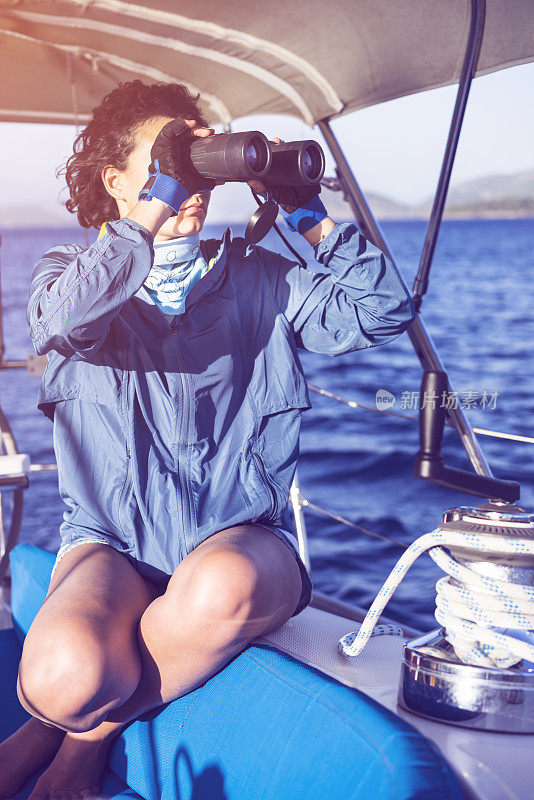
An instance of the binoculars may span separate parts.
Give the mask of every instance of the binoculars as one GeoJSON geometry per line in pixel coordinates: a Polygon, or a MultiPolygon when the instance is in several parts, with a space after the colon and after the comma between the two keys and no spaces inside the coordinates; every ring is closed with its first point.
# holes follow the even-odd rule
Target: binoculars
{"type": "Polygon", "coordinates": [[[269,141],[264,134],[258,131],[249,131],[241,133],[216,134],[191,142],[190,155],[194,167],[202,176],[214,180],[235,181],[264,180],[274,185],[298,186],[318,183],[324,175],[325,161],[323,150],[317,142],[309,140],[277,144],[269,141]]]}

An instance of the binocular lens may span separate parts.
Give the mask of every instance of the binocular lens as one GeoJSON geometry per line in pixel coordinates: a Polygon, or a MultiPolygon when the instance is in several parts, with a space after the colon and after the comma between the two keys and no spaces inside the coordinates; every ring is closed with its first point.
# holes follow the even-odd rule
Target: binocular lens
{"type": "Polygon", "coordinates": [[[305,150],[303,155],[302,162],[303,171],[308,178],[312,172],[312,158],[309,150],[305,150]]]}
{"type": "Polygon", "coordinates": [[[258,161],[258,154],[256,149],[253,144],[249,144],[246,149],[246,158],[248,166],[252,169],[255,169],[258,161]]]}
{"type": "Polygon", "coordinates": [[[248,143],[246,149],[246,160],[248,168],[258,174],[263,174],[268,162],[270,158],[269,151],[265,146],[265,142],[257,138],[253,138],[248,143]]]}
{"type": "Polygon", "coordinates": [[[318,181],[322,176],[322,172],[323,166],[321,157],[317,147],[308,147],[303,151],[301,164],[303,173],[308,180],[313,181],[318,181]]]}

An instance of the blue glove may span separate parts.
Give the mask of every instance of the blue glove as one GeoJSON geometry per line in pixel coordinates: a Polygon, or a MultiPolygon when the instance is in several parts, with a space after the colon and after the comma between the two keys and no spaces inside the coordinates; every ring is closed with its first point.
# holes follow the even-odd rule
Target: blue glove
{"type": "Polygon", "coordinates": [[[284,218],[286,226],[291,230],[299,233],[304,234],[328,216],[328,212],[319,197],[315,196],[303,206],[290,213],[288,213],[282,209],[282,214],[284,218]]]}
{"type": "Polygon", "coordinates": [[[151,163],[148,168],[149,178],[139,194],[137,199],[150,201],[154,197],[164,201],[176,214],[185,200],[194,194],[202,194],[212,190],[216,184],[213,180],[205,178],[199,174],[193,165],[190,156],[190,145],[194,141],[194,137],[184,119],[180,117],[176,117],[164,126],[156,137],[151,149],[151,163]]]}
{"type": "Polygon", "coordinates": [[[321,190],[321,184],[294,187],[270,185],[262,178],[262,183],[266,186],[265,191],[261,195],[275,201],[279,206],[286,225],[291,230],[304,234],[328,216],[327,210],[318,196],[321,190]]]}

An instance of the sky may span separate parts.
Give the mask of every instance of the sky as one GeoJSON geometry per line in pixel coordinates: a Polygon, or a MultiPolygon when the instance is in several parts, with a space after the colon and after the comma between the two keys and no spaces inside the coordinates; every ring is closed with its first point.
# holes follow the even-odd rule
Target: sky
{"type": "MultiPolygon", "coordinates": [[[[449,86],[412,95],[352,113],[333,122],[332,127],[342,146],[357,180],[364,191],[372,191],[403,203],[414,204],[427,199],[435,190],[458,86],[449,86]]],[[[493,174],[508,174],[534,168],[534,64],[527,64],[475,78],[472,84],[450,187],[468,180],[493,174]]],[[[55,179],[55,170],[71,153],[75,132],[73,126],[0,123],[0,167],[2,179],[2,206],[8,201],[15,206],[43,204],[56,205],[59,197],[65,198],[63,179],[55,179]]],[[[277,136],[285,140],[311,138],[323,143],[320,132],[287,115],[261,115],[241,118],[233,123],[233,131],[260,129],[270,138],[277,136]]],[[[333,159],[327,152],[327,175],[333,175],[333,159]]]]}

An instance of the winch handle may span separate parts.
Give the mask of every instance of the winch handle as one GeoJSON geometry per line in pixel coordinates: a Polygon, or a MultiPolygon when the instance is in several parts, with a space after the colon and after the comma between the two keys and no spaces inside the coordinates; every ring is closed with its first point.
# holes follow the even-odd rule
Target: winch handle
{"type": "Polygon", "coordinates": [[[419,413],[419,429],[420,449],[416,455],[414,467],[414,477],[429,481],[457,491],[484,498],[514,502],[520,498],[520,483],[482,475],[445,465],[441,451],[443,433],[446,415],[446,407],[438,401],[448,389],[448,377],[444,371],[425,370],[421,382],[419,413]],[[425,398],[437,398],[436,402],[425,402],[425,398]]]}

